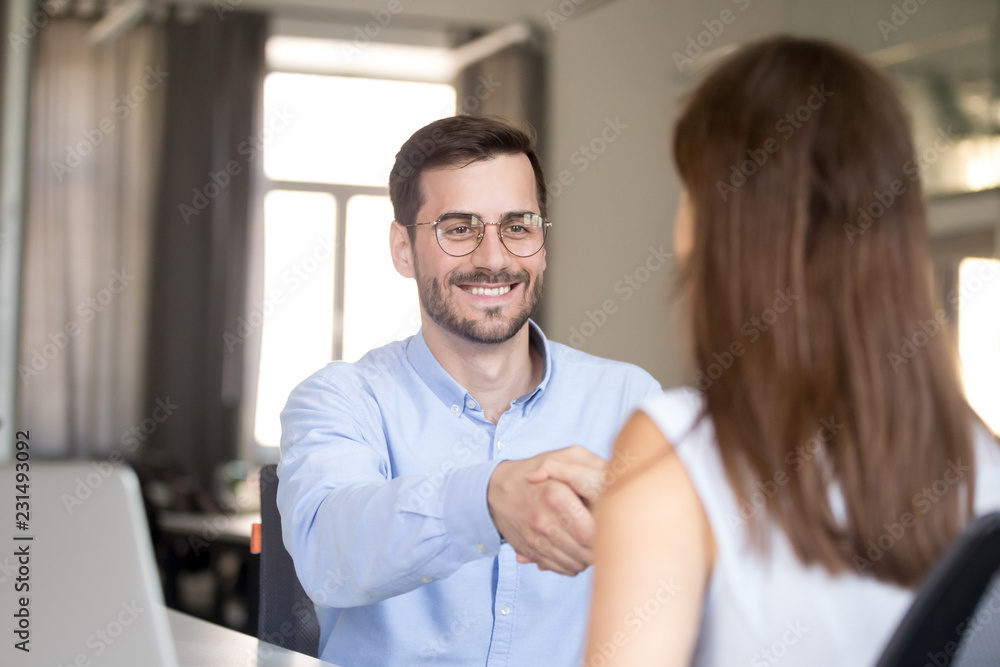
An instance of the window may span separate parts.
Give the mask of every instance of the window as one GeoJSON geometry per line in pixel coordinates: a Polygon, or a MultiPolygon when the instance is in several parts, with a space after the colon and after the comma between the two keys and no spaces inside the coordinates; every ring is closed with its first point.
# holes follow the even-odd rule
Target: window
{"type": "Polygon", "coordinates": [[[959,346],[964,385],[969,402],[994,432],[1000,433],[1000,402],[997,398],[1000,394],[1000,260],[990,259],[968,258],[961,262],[959,270],[959,286],[957,295],[959,306],[959,346]]]}
{"type": "Polygon", "coordinates": [[[289,119],[264,140],[263,165],[265,179],[263,276],[265,313],[261,327],[261,343],[253,432],[256,443],[273,449],[280,440],[279,414],[294,386],[332,360],[356,361],[370,349],[414,334],[420,324],[415,284],[395,273],[388,251],[388,227],[393,217],[386,183],[397,149],[415,130],[431,121],[455,114],[455,89],[447,84],[295,73],[271,72],[264,82],[264,117],[289,119]]]}

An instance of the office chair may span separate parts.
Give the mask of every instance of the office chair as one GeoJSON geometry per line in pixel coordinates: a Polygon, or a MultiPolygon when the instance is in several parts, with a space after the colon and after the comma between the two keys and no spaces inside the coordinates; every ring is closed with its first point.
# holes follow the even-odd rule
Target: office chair
{"type": "Polygon", "coordinates": [[[906,667],[930,665],[938,667],[983,667],[1000,665],[1000,530],[1000,512],[978,517],[944,554],[927,575],[918,590],[912,605],[888,643],[876,667],[906,667]]]}
{"type": "Polygon", "coordinates": [[[285,548],[282,540],[281,519],[276,503],[278,479],[275,464],[262,467],[260,474],[261,517],[260,538],[260,585],[258,631],[258,639],[314,657],[318,657],[319,647],[319,625],[312,602],[303,589],[296,575],[291,557],[285,548]]]}

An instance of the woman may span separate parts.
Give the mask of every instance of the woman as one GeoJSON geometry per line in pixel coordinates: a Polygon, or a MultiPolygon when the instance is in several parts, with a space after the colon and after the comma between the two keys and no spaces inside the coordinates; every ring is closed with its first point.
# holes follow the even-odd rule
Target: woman
{"type": "Polygon", "coordinates": [[[889,82],[859,57],[827,42],[780,37],[747,46],[720,65],[694,93],[675,127],[675,158],[686,189],[677,216],[675,244],[682,261],[682,290],[689,312],[698,387],[672,390],[650,401],[623,427],[614,454],[632,465],[608,486],[596,507],[595,582],[586,665],[872,665],[913,598],[913,588],[973,515],[1000,508],[1000,448],[963,399],[946,322],[932,283],[920,182],[906,115],[889,82]]]}

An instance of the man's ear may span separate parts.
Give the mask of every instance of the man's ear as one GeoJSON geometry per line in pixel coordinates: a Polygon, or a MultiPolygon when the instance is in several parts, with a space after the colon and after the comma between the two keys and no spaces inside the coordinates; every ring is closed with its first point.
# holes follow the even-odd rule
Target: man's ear
{"type": "Polygon", "coordinates": [[[392,260],[395,268],[399,274],[406,278],[415,278],[414,261],[414,249],[411,243],[408,231],[409,230],[395,220],[391,223],[390,232],[390,248],[392,260]]]}

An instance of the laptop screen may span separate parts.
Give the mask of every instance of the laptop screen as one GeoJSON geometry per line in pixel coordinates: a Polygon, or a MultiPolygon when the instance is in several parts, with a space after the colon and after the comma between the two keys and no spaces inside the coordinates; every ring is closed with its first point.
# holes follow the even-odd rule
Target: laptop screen
{"type": "Polygon", "coordinates": [[[131,469],[106,462],[80,463],[46,463],[15,459],[11,464],[0,466],[0,591],[0,663],[4,665],[91,666],[110,667],[174,667],[177,663],[151,546],[137,478],[131,469]]]}

